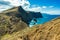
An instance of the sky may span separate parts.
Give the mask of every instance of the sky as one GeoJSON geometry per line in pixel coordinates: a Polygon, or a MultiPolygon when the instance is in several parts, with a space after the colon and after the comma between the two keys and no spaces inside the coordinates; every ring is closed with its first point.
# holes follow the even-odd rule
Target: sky
{"type": "Polygon", "coordinates": [[[0,0],[0,12],[2,12],[3,11],[11,8],[14,7],[22,6],[26,11],[31,11],[44,13],[55,15],[60,15],[60,0],[0,0]]]}

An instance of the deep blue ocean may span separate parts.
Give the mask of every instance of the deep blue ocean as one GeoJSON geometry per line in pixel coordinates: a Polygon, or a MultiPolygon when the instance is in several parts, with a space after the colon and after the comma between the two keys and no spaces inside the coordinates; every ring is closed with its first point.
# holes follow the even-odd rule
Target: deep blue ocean
{"type": "Polygon", "coordinates": [[[31,27],[38,24],[42,24],[47,22],[59,16],[60,16],[60,15],[52,15],[44,13],[42,13],[43,18],[36,18],[37,22],[34,22],[33,18],[29,25],[31,27]]]}

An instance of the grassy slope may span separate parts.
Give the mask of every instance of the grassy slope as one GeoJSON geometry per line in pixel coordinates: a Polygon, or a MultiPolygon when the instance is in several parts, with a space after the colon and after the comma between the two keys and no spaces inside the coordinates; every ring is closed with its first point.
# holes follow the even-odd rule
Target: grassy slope
{"type": "Polygon", "coordinates": [[[27,28],[21,31],[19,31],[10,35],[11,34],[6,34],[4,37],[3,35],[1,40],[60,40],[60,17],[58,18],[57,18],[51,21],[41,25],[37,25],[31,28],[27,28]]]}
{"type": "Polygon", "coordinates": [[[18,9],[19,8],[13,8],[2,12],[1,14],[0,12],[0,36],[3,35],[7,33],[12,33],[18,31],[19,31],[26,28],[27,26],[28,28],[27,24],[22,21],[20,17],[19,18],[15,16],[17,15],[15,14],[19,14],[18,9]]]}

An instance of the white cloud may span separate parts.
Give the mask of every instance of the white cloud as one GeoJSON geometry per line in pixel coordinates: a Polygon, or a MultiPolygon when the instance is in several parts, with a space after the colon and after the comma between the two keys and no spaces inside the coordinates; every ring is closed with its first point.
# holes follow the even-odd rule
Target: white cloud
{"type": "Polygon", "coordinates": [[[10,2],[9,6],[10,5],[15,6],[19,6],[19,4],[20,4],[18,0],[3,0],[6,1],[10,2]]]}
{"type": "Polygon", "coordinates": [[[42,6],[43,9],[44,7],[44,9],[48,7],[46,6],[42,6]]]}
{"type": "Polygon", "coordinates": [[[3,5],[0,5],[0,12],[1,12],[10,8],[11,8],[11,7],[3,5]]]}
{"type": "Polygon", "coordinates": [[[0,13],[2,9],[2,11],[3,11],[9,8],[10,6],[10,8],[13,7],[20,6],[20,5],[24,8],[29,8],[30,6],[30,5],[29,1],[25,0],[2,0],[0,1],[9,2],[8,6],[6,5],[1,4],[0,7],[0,13]]]}
{"type": "Polygon", "coordinates": [[[53,8],[55,6],[49,6],[49,8],[53,8]]]}
{"type": "Polygon", "coordinates": [[[3,6],[0,5],[0,10],[3,6]]]}
{"type": "MultiPolygon", "coordinates": [[[[21,5],[25,10],[27,10],[27,11],[35,11],[36,12],[48,13],[48,14],[57,14],[57,13],[60,14],[60,10],[48,10],[54,8],[54,6],[42,6],[41,7],[34,4],[34,5],[32,5],[30,3],[28,0],[3,0],[3,1],[5,1],[5,2],[9,2],[9,4],[8,4],[9,6],[6,5],[0,5],[0,13],[2,11],[12,7],[20,6],[21,5]],[[30,7],[31,5],[32,7],[30,7]]],[[[2,0],[1,0],[2,1],[2,0]]]]}
{"type": "Polygon", "coordinates": [[[48,13],[54,15],[52,14],[56,15],[60,15],[60,10],[56,10],[47,12],[48,13]]]}
{"type": "Polygon", "coordinates": [[[42,11],[42,13],[45,13],[53,15],[60,15],[60,10],[48,10],[46,11],[42,11]]]}
{"type": "Polygon", "coordinates": [[[28,10],[31,11],[40,12],[42,10],[41,7],[35,7],[26,9],[28,12],[28,10]]]}
{"type": "MultiPolygon", "coordinates": [[[[26,10],[38,12],[40,12],[41,7],[40,9],[39,5],[37,8],[35,4],[35,7],[30,8],[30,2],[26,0],[4,0],[6,3],[6,1],[11,3],[9,4],[11,8],[12,7],[20,6],[20,5],[26,10]]],[[[5,7],[4,9],[6,9],[5,7]]],[[[3,8],[3,7],[2,6],[2,8],[3,8]]]]}
{"type": "Polygon", "coordinates": [[[13,6],[21,6],[19,5],[24,6],[26,4],[30,4],[29,1],[25,0],[3,0],[6,1],[10,2],[10,5],[13,6]]]}

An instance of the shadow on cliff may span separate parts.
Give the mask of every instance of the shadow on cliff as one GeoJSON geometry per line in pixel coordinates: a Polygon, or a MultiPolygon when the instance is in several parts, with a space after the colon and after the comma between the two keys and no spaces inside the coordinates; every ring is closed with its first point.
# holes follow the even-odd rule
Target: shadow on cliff
{"type": "Polygon", "coordinates": [[[20,5],[18,9],[18,10],[20,14],[16,14],[19,16],[16,17],[21,17],[21,19],[29,25],[29,24],[31,21],[32,20],[36,21],[37,22],[36,18],[42,18],[43,17],[41,13],[39,12],[27,11],[25,11],[20,5]]]}

